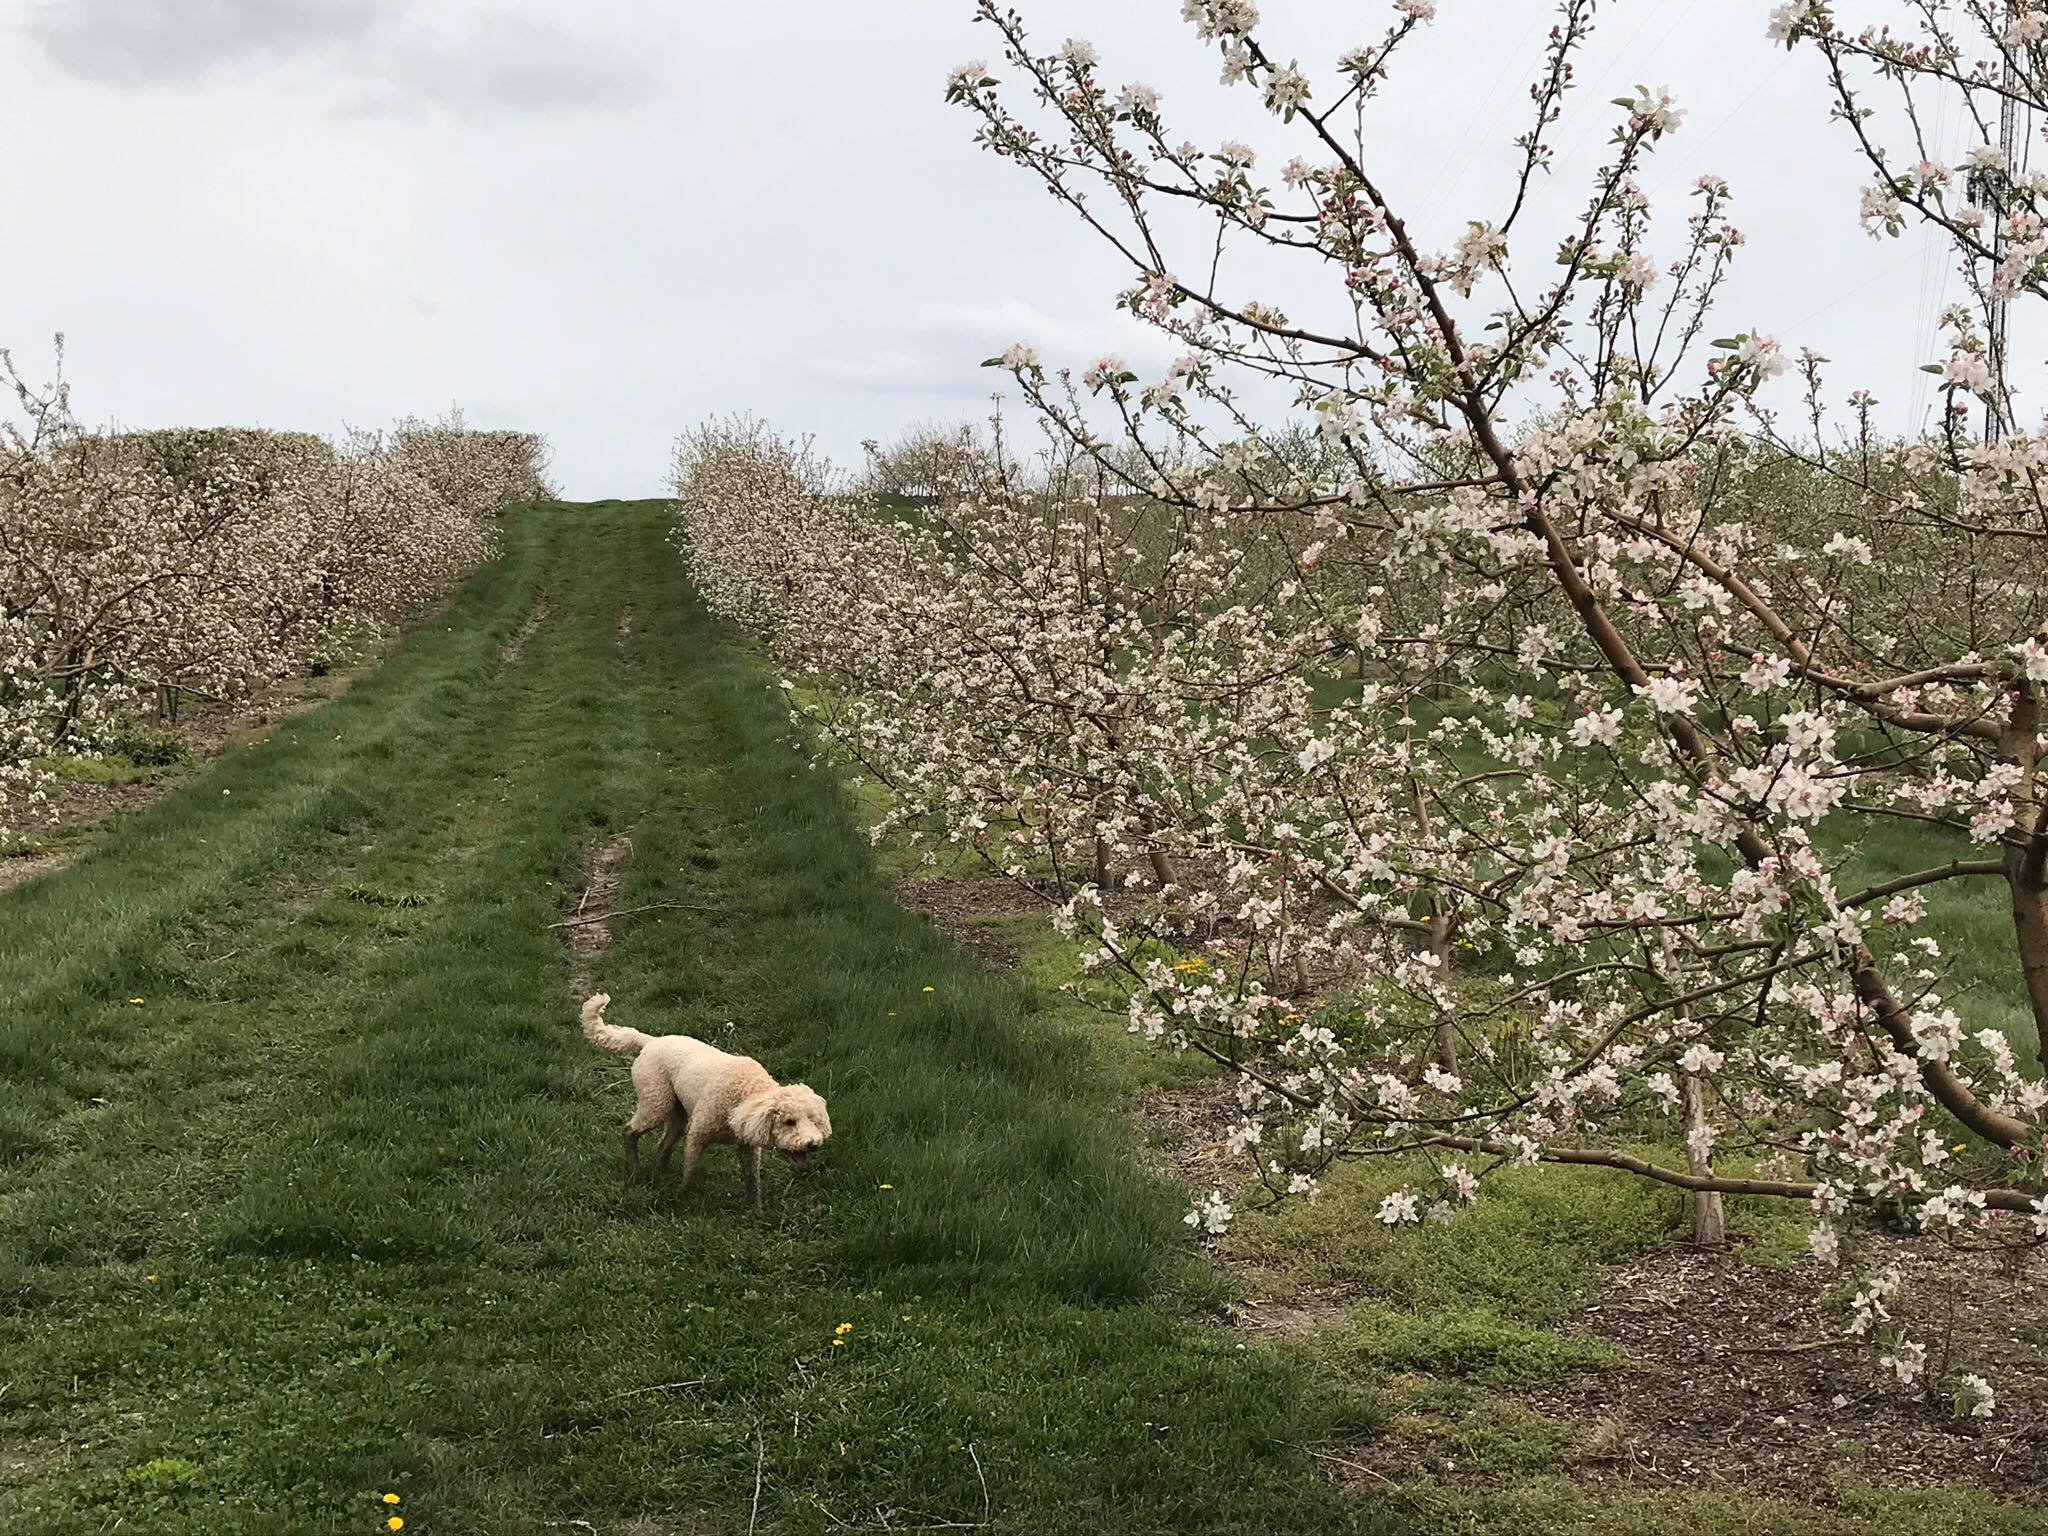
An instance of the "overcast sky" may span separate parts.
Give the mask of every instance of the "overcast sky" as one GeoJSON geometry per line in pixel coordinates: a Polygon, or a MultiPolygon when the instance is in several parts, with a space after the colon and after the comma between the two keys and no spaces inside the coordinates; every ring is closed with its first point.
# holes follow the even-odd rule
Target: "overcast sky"
{"type": "MultiPolygon", "coordinates": [[[[942,102],[948,68],[996,52],[967,0],[780,0],[727,6],[633,0],[578,7],[513,0],[0,0],[0,90],[13,132],[1,169],[0,341],[34,374],[62,329],[80,414],[132,425],[246,423],[327,431],[462,405],[475,423],[545,431],[567,493],[587,497],[658,493],[676,432],[708,416],[745,410],[816,437],[841,462],[911,422],[983,415],[996,376],[978,363],[1017,338],[1076,368],[1108,345],[1143,359],[1112,309],[1126,276],[1108,251],[1013,168],[974,148],[969,115],[942,102]]],[[[1839,388],[1872,386],[1897,419],[1927,408],[1935,312],[1961,286],[1919,237],[1874,243],[1856,228],[1857,166],[1820,93],[1816,56],[1773,49],[1764,36],[1770,0],[1617,0],[1583,63],[1548,200],[1560,213],[1577,206],[1616,112],[1605,104],[1637,83],[1669,86],[1689,114],[1647,182],[1677,220],[1689,181],[1708,169],[1730,178],[1749,239],[1719,329],[1759,329],[1828,353],[1839,388]]],[[[1378,116],[1377,167],[1429,239],[1445,245],[1468,218],[1495,216],[1551,7],[1546,0],[1439,0],[1441,14],[1378,116]]],[[[1174,131],[1208,145],[1240,135],[1274,168],[1301,147],[1242,90],[1219,87],[1215,59],[1166,0],[1016,0],[1048,50],[1070,35],[1094,40],[1109,78],[1159,87],[1174,131]]],[[[1265,44],[1317,71],[1384,26],[1386,0],[1263,0],[1265,44]]]]}

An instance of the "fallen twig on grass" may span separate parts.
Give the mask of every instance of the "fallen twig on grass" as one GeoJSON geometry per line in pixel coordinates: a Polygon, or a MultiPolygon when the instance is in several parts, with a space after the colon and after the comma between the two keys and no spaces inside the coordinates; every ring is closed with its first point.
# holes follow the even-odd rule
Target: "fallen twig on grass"
{"type": "Polygon", "coordinates": [[[682,909],[706,911],[719,910],[707,904],[680,902],[659,902],[626,909],[563,920],[545,925],[550,929],[568,928],[609,921],[621,917],[654,910],[682,909]]]}
{"type": "Polygon", "coordinates": [[[975,1531],[989,1529],[993,1526],[991,1498],[985,1474],[975,1448],[970,1444],[967,1448],[976,1470],[984,1505],[982,1519],[973,1522],[923,1518],[913,1525],[893,1522],[882,1506],[876,1506],[877,1524],[857,1525],[843,1519],[835,1514],[813,1495],[812,1502],[833,1524],[835,1529],[848,1532],[875,1531],[888,1532],[895,1536],[899,1533],[945,1531],[975,1531]]]}
{"type": "Polygon", "coordinates": [[[1750,1347],[1730,1349],[1727,1353],[1739,1355],[1792,1355],[1845,1346],[1861,1342],[1854,1337],[1838,1337],[1788,1345],[1750,1347]]]}
{"type": "Polygon", "coordinates": [[[756,1474],[747,1536],[754,1536],[757,1522],[765,1456],[765,1443],[763,1439],[760,1424],[756,1422],[757,1458],[756,1474]]]}

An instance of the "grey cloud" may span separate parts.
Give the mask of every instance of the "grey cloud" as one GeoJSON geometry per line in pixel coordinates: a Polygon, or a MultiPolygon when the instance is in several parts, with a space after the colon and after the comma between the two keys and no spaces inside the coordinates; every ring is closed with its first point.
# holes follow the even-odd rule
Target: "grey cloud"
{"type": "Polygon", "coordinates": [[[429,36],[409,31],[381,48],[357,105],[364,110],[404,111],[419,106],[435,106],[463,113],[486,113],[501,110],[544,112],[628,106],[654,95],[657,78],[646,63],[599,50],[560,29],[514,16],[485,18],[460,37],[429,36]]]}
{"type": "Polygon", "coordinates": [[[275,60],[365,37],[390,15],[390,0],[46,0],[30,11],[21,28],[59,67],[84,79],[115,86],[179,84],[228,65],[253,58],[275,60]]]}
{"type": "Polygon", "coordinates": [[[438,108],[469,116],[507,111],[551,112],[630,105],[653,94],[656,79],[646,64],[622,50],[613,54],[557,27],[503,11],[475,14],[458,32],[422,25],[430,9],[400,0],[45,0],[28,14],[22,29],[55,65],[80,78],[119,88],[177,87],[231,67],[277,65],[311,57],[329,71],[344,113],[399,114],[438,108]]]}

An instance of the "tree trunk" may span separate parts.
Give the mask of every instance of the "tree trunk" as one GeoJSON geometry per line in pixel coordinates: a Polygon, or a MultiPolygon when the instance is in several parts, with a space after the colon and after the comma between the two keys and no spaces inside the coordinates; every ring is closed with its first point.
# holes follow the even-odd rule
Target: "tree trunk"
{"type": "MultiPolygon", "coordinates": [[[[1439,981],[1448,987],[1452,959],[1449,915],[1439,909],[1433,912],[1430,922],[1430,950],[1437,963],[1439,981]]],[[[1458,1059],[1456,1039],[1451,1020],[1444,1016],[1435,1027],[1434,1052],[1436,1063],[1442,1071],[1454,1076],[1458,1075],[1458,1059]]]]}
{"type": "MultiPolygon", "coordinates": [[[[1686,1138],[1687,1171],[1696,1176],[1713,1177],[1711,1158],[1696,1147],[1691,1132],[1707,1124],[1706,1098],[1697,1076],[1687,1073],[1682,1079],[1681,1099],[1686,1138]]],[[[1727,1244],[1723,1196],[1717,1191],[1696,1191],[1693,1196],[1692,1239],[1695,1246],[1719,1248],[1727,1244]]]]}
{"type": "Polygon", "coordinates": [[[2015,852],[2007,854],[2007,873],[2017,950],[2037,1031],[2036,1059],[2048,1067],[2048,889],[2044,889],[2030,867],[2033,861],[2024,853],[2015,852]]]}

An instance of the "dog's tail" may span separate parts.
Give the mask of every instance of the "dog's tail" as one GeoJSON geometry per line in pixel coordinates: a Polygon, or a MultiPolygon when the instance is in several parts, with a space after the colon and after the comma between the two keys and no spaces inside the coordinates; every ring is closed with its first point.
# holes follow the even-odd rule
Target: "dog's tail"
{"type": "Polygon", "coordinates": [[[587,1039],[602,1049],[623,1054],[636,1054],[653,1038],[634,1029],[608,1024],[603,1017],[603,1011],[610,1001],[609,995],[600,993],[592,996],[583,1004],[581,1012],[582,1030],[587,1039]]]}

